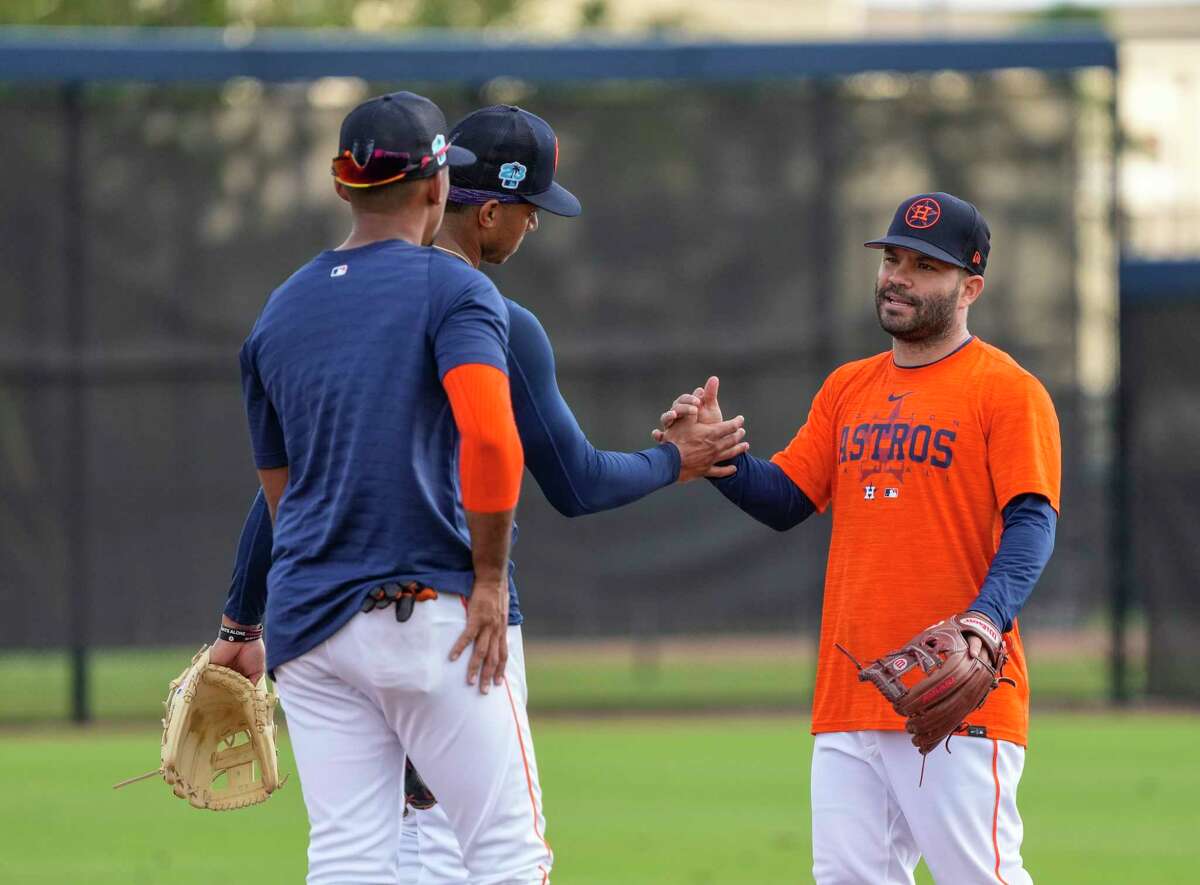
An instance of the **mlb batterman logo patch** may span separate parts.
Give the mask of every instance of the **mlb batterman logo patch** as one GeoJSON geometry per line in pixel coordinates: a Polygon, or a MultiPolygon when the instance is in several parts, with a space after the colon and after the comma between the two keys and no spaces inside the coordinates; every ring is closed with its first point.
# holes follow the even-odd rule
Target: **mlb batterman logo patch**
{"type": "Polygon", "coordinates": [[[336,266],[332,269],[330,274],[331,278],[337,278],[346,275],[349,266],[344,264],[336,266]]]}
{"type": "Polygon", "coordinates": [[[939,221],[942,211],[938,202],[933,198],[925,197],[915,201],[910,205],[905,214],[905,223],[910,227],[917,229],[926,229],[932,227],[939,221]]]}
{"type": "Polygon", "coordinates": [[[521,181],[525,180],[527,168],[522,164],[518,162],[510,162],[502,165],[499,171],[499,177],[504,188],[509,189],[516,189],[521,181]]]}

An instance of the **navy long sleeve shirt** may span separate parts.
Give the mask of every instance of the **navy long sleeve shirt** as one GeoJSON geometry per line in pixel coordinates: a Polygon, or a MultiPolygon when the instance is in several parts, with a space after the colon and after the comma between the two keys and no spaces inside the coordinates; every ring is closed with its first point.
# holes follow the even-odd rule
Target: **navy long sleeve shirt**
{"type": "MultiPolygon", "coordinates": [[[[1004,631],[1011,630],[1013,621],[1028,599],[1054,549],[1057,515],[1047,498],[1034,493],[1014,497],[1003,509],[1003,529],[998,549],[977,597],[970,608],[986,615],[1004,631]]],[[[755,519],[778,531],[790,530],[816,511],[816,507],[777,464],[749,455],[741,455],[732,462],[738,469],[734,475],[710,481],[726,498],[755,519]]]]}
{"type": "MultiPolygon", "coordinates": [[[[509,314],[508,369],[514,414],[524,451],[526,465],[549,502],[562,514],[571,517],[612,509],[634,501],[677,480],[681,465],[678,449],[670,443],[633,453],[598,450],[589,442],[558,388],[553,350],[549,338],[534,313],[505,298],[509,314]]],[[[253,624],[260,622],[265,606],[273,540],[272,524],[261,489],[254,499],[240,537],[225,614],[238,623],[253,624]]],[[[510,582],[510,623],[519,624],[522,618],[514,584],[510,582]]]]}

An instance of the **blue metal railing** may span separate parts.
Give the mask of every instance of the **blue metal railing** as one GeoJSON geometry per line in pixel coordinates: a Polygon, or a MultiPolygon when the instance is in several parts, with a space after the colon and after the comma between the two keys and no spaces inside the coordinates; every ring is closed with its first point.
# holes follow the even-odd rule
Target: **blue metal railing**
{"type": "Polygon", "coordinates": [[[209,82],[244,76],[275,82],[351,75],[371,80],[445,81],[474,82],[504,75],[536,81],[652,80],[737,81],[844,75],[867,71],[926,72],[940,70],[977,71],[1019,67],[1056,70],[1095,66],[1116,68],[1116,46],[1109,36],[1096,32],[973,38],[794,43],[683,42],[659,39],[631,41],[577,41],[543,44],[478,35],[417,36],[383,39],[339,31],[241,31],[230,29],[74,29],[0,28],[0,80],[28,82],[92,81],[209,82]]]}
{"type": "Polygon", "coordinates": [[[1122,302],[1131,305],[1138,305],[1183,300],[1200,300],[1200,259],[1170,261],[1126,259],[1120,265],[1119,284],[1122,302]]]}

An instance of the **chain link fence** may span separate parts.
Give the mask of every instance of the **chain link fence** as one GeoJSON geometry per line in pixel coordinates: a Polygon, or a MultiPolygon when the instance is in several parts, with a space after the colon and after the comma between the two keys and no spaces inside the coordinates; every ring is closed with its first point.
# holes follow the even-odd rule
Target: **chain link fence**
{"type": "MultiPolygon", "coordinates": [[[[432,96],[452,120],[483,103],[516,102],[550,120],[561,140],[560,180],[584,202],[581,219],[546,218],[514,259],[490,272],[502,291],[538,314],[554,342],[563,392],[596,446],[628,450],[645,447],[657,416],[676,394],[720,374],[723,404],[746,415],[754,452],[767,457],[790,439],[822,379],[839,363],[888,348],[871,306],[876,256],[860,244],[884,230],[898,201],[921,189],[954,191],[980,205],[994,232],[987,293],[972,314],[972,332],[1010,352],[1049,387],[1061,419],[1064,447],[1064,506],[1057,551],[1023,617],[1029,633],[1103,623],[1115,566],[1110,507],[1112,371],[1115,336],[1112,74],[1098,69],[1056,74],[1023,69],[989,73],[881,74],[725,85],[614,81],[581,87],[499,80],[471,87],[329,79],[276,86],[239,78],[216,86],[118,85],[67,89],[9,87],[0,92],[1,156],[11,173],[0,228],[0,572],[7,621],[0,649],[162,646],[208,636],[222,604],[242,519],[256,490],[239,395],[236,351],[271,289],[311,255],[340,241],[349,222],[327,172],[341,116],[363,96],[402,87],[432,96]]],[[[749,520],[702,483],[672,488],[618,511],[569,522],[550,509],[530,480],[522,496],[516,578],[532,637],[652,636],[779,631],[816,632],[829,526],[822,517],[782,536],[749,520]]]]}

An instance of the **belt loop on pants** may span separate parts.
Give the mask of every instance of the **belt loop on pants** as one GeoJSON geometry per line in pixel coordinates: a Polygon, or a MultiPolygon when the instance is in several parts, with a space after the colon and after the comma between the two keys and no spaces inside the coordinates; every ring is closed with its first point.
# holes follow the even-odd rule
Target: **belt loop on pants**
{"type": "Polygon", "coordinates": [[[411,617],[416,602],[423,602],[438,598],[437,591],[416,581],[411,581],[402,585],[397,583],[387,583],[370,590],[363,602],[361,610],[365,613],[395,604],[395,615],[397,622],[406,622],[411,617]]]}

